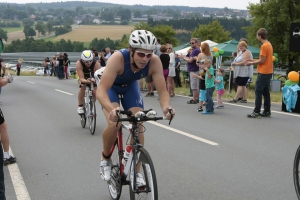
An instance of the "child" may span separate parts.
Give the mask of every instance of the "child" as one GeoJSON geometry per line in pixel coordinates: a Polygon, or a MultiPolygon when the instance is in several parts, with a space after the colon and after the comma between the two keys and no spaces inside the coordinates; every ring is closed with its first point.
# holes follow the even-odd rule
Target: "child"
{"type": "Polygon", "coordinates": [[[202,106],[204,105],[204,102],[206,102],[206,97],[205,80],[205,71],[203,70],[204,66],[204,58],[203,60],[197,61],[197,65],[199,66],[200,76],[199,76],[196,74],[192,74],[192,77],[200,79],[200,85],[199,102],[199,108],[197,110],[198,112],[202,112],[203,110],[202,106]]]}
{"type": "Polygon", "coordinates": [[[203,111],[202,114],[214,114],[214,105],[213,100],[212,98],[215,87],[214,78],[214,70],[212,66],[211,60],[209,58],[205,58],[204,63],[204,70],[206,71],[205,76],[206,95],[207,102],[206,105],[206,111],[203,111]]]}
{"type": "Polygon", "coordinates": [[[224,108],[222,100],[222,97],[225,91],[224,86],[223,76],[224,74],[224,69],[220,68],[219,68],[217,72],[217,75],[215,80],[217,92],[217,106],[214,108],[224,108]]]}

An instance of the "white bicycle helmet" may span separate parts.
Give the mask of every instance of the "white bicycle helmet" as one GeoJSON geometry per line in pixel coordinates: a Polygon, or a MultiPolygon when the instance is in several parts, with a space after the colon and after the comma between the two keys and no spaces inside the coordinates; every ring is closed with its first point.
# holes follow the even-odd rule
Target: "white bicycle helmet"
{"type": "Polygon", "coordinates": [[[92,61],[94,56],[93,55],[92,51],[88,50],[84,50],[81,55],[82,62],[83,61],[92,61]]]}
{"type": "Polygon", "coordinates": [[[101,68],[95,71],[94,73],[94,77],[96,81],[97,87],[99,84],[104,71],[105,67],[101,67],[101,68]]]}
{"type": "Polygon", "coordinates": [[[132,32],[129,39],[129,45],[133,48],[139,48],[147,50],[153,50],[156,48],[156,44],[157,40],[155,36],[149,31],[145,30],[136,30],[132,32]]]}

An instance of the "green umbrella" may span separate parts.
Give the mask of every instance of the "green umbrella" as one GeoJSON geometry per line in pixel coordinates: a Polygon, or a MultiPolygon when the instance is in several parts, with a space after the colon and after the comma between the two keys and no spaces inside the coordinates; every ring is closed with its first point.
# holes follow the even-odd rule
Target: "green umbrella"
{"type": "MultiPolygon", "coordinates": [[[[210,47],[210,51],[213,52],[213,47],[218,47],[216,48],[224,50],[224,53],[221,55],[224,57],[230,57],[232,56],[232,52],[237,52],[237,47],[239,42],[235,40],[231,40],[226,42],[218,44],[218,45],[210,47]]],[[[252,46],[248,45],[248,50],[251,51],[252,54],[254,58],[258,58],[259,57],[260,49],[252,46]]]]}

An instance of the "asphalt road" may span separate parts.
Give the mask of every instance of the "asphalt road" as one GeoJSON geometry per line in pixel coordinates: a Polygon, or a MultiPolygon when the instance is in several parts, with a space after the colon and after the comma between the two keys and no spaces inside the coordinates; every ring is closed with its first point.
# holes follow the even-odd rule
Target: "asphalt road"
{"type": "MultiPolygon", "coordinates": [[[[171,105],[176,109],[177,115],[169,127],[167,120],[156,123],[145,123],[146,131],[146,142],[145,147],[152,157],[157,175],[159,192],[159,199],[170,200],[289,200],[297,200],[292,177],[293,161],[296,150],[300,143],[299,122],[300,115],[281,112],[279,104],[272,104],[272,118],[254,119],[246,119],[246,114],[252,112],[253,104],[225,104],[225,109],[215,110],[215,115],[203,115],[195,111],[198,105],[190,105],[186,103],[188,97],[176,96],[171,99],[171,105]]],[[[59,81],[53,77],[16,77],[14,82],[4,87],[0,99],[3,103],[1,107],[8,125],[11,149],[17,158],[17,163],[4,168],[7,200],[13,200],[17,199],[15,191],[19,194],[19,199],[27,199],[21,195],[20,189],[26,188],[31,199],[36,200],[110,200],[106,183],[99,177],[99,165],[102,147],[102,132],[105,125],[104,117],[99,104],[96,105],[98,114],[96,132],[92,137],[87,128],[82,129],[77,112],[77,97],[78,87],[76,81],[72,79],[59,81]],[[15,177],[15,166],[19,169],[24,181],[25,185],[14,185],[11,176],[18,181],[23,180],[15,177]]],[[[162,115],[157,96],[144,98],[146,109],[152,108],[162,115]]],[[[128,186],[124,186],[121,200],[129,200],[128,186]]]]}

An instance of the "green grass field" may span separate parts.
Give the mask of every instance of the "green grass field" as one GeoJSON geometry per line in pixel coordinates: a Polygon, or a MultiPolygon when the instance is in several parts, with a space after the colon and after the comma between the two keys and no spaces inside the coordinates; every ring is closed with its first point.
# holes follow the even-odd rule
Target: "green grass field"
{"type": "Polygon", "coordinates": [[[6,33],[10,33],[18,31],[23,31],[24,29],[24,27],[22,26],[20,27],[4,27],[0,28],[3,29],[3,30],[8,32],[6,33]]]}

